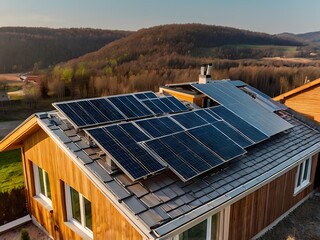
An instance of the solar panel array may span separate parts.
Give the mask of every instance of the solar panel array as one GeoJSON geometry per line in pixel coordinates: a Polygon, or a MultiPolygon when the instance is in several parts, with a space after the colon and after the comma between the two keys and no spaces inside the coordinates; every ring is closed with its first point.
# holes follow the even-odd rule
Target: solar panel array
{"type": "Polygon", "coordinates": [[[93,129],[85,130],[110,156],[121,169],[126,172],[132,180],[137,180],[146,177],[164,169],[159,167],[152,169],[143,166],[145,161],[139,161],[141,154],[145,159],[149,159],[148,163],[161,163],[162,166],[166,166],[178,175],[183,181],[187,181],[223,163],[242,155],[246,153],[245,147],[251,146],[254,142],[239,130],[228,123],[211,109],[200,109],[189,112],[178,113],[154,118],[139,119],[126,123],[120,123],[93,129]],[[122,150],[125,156],[132,156],[141,166],[144,171],[135,169],[134,173],[130,172],[132,157],[129,159],[129,164],[122,160],[118,162],[113,153],[119,154],[122,150]],[[107,138],[111,137],[114,141],[120,143],[118,147],[114,144],[110,144],[101,140],[105,134],[107,138]]]}
{"type": "Polygon", "coordinates": [[[113,161],[123,171],[134,181],[148,177],[168,168],[184,181],[188,181],[220,165],[246,153],[246,148],[260,142],[281,131],[288,129],[292,126],[272,112],[263,108],[248,95],[235,86],[244,87],[239,81],[235,85],[222,81],[211,84],[191,84],[196,88],[219,103],[219,106],[191,111],[174,97],[158,97],[152,92],[146,92],[83,100],[58,103],[53,104],[76,128],[82,128],[113,161]]]}
{"type": "Polygon", "coordinates": [[[255,127],[269,137],[278,133],[286,130],[292,127],[292,125],[275,114],[269,111],[264,108],[259,104],[250,96],[239,89],[228,81],[216,81],[212,83],[202,84],[192,84],[192,86],[201,92],[205,94],[234,113],[240,117],[248,123],[255,127]]]}
{"type": "Polygon", "coordinates": [[[73,124],[75,128],[82,128],[127,120],[135,119],[180,112],[185,111],[189,109],[175,98],[171,96],[158,98],[153,92],[145,92],[143,93],[131,94],[92,99],[55,103],[52,105],[59,111],[73,124]]]}

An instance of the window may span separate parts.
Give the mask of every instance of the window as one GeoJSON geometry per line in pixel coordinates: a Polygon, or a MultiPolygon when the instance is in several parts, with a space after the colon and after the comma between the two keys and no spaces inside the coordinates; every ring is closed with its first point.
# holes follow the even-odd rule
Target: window
{"type": "Polygon", "coordinates": [[[51,206],[52,205],[51,198],[51,194],[49,178],[48,173],[33,163],[34,177],[35,183],[35,187],[36,195],[39,197],[51,206]]]}
{"type": "Polygon", "coordinates": [[[69,222],[73,224],[83,232],[91,238],[93,238],[92,227],[92,219],[91,206],[91,202],[87,200],[84,196],[71,187],[69,185],[65,184],[66,197],[67,217],[69,222]]]}
{"type": "Polygon", "coordinates": [[[310,157],[310,158],[301,163],[298,167],[297,173],[296,176],[295,189],[294,193],[296,194],[310,183],[310,177],[312,161],[312,157],[310,157]]]}
{"type": "Polygon", "coordinates": [[[208,218],[202,222],[189,229],[178,235],[173,238],[173,240],[214,240],[218,239],[219,235],[218,236],[219,228],[219,218],[218,214],[216,214],[211,217],[208,218]]]}

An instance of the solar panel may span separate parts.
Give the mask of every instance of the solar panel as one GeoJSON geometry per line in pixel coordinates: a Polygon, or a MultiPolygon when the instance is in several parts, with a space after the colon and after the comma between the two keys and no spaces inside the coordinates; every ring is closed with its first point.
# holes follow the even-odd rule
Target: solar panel
{"type": "Polygon", "coordinates": [[[61,112],[75,125],[79,127],[86,125],[86,121],[80,116],[67,104],[56,104],[55,107],[61,112]]]}
{"type": "Polygon", "coordinates": [[[215,153],[211,151],[204,145],[199,141],[193,138],[185,132],[181,132],[174,134],[174,136],[179,144],[182,144],[188,147],[193,153],[197,155],[202,159],[209,165],[211,166],[211,168],[215,167],[223,162],[215,153]]]}
{"type": "Polygon", "coordinates": [[[168,99],[175,105],[181,110],[179,111],[188,111],[189,109],[182,103],[177,99],[175,97],[171,96],[167,97],[167,99],[168,99]]]}
{"type": "Polygon", "coordinates": [[[207,123],[204,119],[199,116],[194,112],[187,112],[185,113],[184,113],[173,115],[171,117],[183,126],[188,129],[191,128],[196,127],[207,124],[207,123]]]}
{"type": "Polygon", "coordinates": [[[80,101],[76,103],[83,109],[84,109],[87,114],[91,117],[98,123],[102,123],[110,121],[110,119],[105,116],[101,111],[94,106],[95,105],[90,104],[90,101],[80,101]]]}
{"type": "Polygon", "coordinates": [[[123,120],[125,119],[124,115],[123,115],[116,109],[114,107],[110,102],[105,99],[91,99],[93,100],[88,100],[91,104],[95,106],[103,115],[110,119],[110,122],[116,121],[123,120]]]}
{"type": "Polygon", "coordinates": [[[217,107],[208,108],[207,111],[218,115],[225,121],[237,129],[246,136],[250,139],[256,143],[260,142],[268,138],[265,134],[260,131],[245,121],[241,118],[222,106],[215,106],[217,107]]]}
{"type": "Polygon", "coordinates": [[[216,117],[212,115],[214,114],[209,114],[208,112],[203,109],[199,110],[194,111],[196,115],[197,115],[204,119],[207,123],[214,123],[221,120],[219,117],[216,117]]]}
{"type": "Polygon", "coordinates": [[[160,97],[160,101],[167,106],[170,110],[170,112],[181,112],[181,111],[178,106],[176,106],[172,101],[171,102],[169,98],[165,97],[161,98],[160,97]]]}
{"type": "Polygon", "coordinates": [[[148,99],[148,97],[143,93],[138,93],[134,95],[139,99],[143,100],[144,99],[148,99]]]}
{"type": "Polygon", "coordinates": [[[139,179],[151,173],[145,168],[133,157],[124,149],[120,146],[118,142],[107,132],[100,128],[86,130],[87,132],[97,143],[103,149],[110,155],[111,155],[116,164],[132,179],[135,180],[139,179]]]}
{"type": "Polygon", "coordinates": [[[136,121],[135,123],[143,129],[149,134],[153,137],[160,137],[162,136],[171,134],[178,131],[182,131],[183,129],[178,125],[174,122],[166,117],[162,117],[164,118],[154,118],[143,120],[136,121]]]}
{"type": "Polygon", "coordinates": [[[131,155],[137,159],[137,161],[151,173],[153,173],[161,170],[165,168],[149,153],[139,145],[138,144],[134,139],[134,138],[129,135],[122,130],[120,126],[116,125],[112,125],[112,126],[105,127],[104,130],[109,132],[112,136],[115,139],[121,144],[123,148],[127,150],[131,155]]]}
{"type": "Polygon", "coordinates": [[[271,113],[256,102],[255,102],[253,98],[236,87],[228,81],[215,81],[214,83],[200,84],[192,84],[192,86],[227,108],[261,131],[269,137],[275,134],[288,129],[293,126],[275,114],[271,113]]]}
{"type": "Polygon", "coordinates": [[[149,99],[145,100],[143,100],[142,103],[146,105],[151,111],[157,115],[159,115],[164,113],[166,113],[157,106],[149,99]]]}
{"type": "Polygon", "coordinates": [[[168,167],[180,177],[183,181],[187,181],[193,177],[198,175],[198,172],[194,169],[187,163],[173,152],[168,147],[161,139],[154,139],[150,141],[145,142],[146,146],[153,151],[167,163],[168,163],[168,167]]]}
{"type": "Polygon", "coordinates": [[[151,99],[156,98],[158,97],[155,95],[156,94],[150,91],[149,92],[145,92],[145,96],[146,94],[147,98],[151,99]]]}
{"type": "Polygon", "coordinates": [[[234,142],[228,137],[218,130],[211,125],[207,125],[195,128],[194,128],[187,131],[187,132],[205,145],[211,150],[216,153],[223,159],[227,161],[244,154],[246,151],[241,147],[234,142]]]}
{"type": "Polygon", "coordinates": [[[152,99],[151,102],[155,105],[162,111],[164,112],[162,113],[170,113],[174,111],[172,110],[165,104],[160,100],[162,99],[152,99]]]}
{"type": "Polygon", "coordinates": [[[235,142],[243,148],[248,147],[254,144],[254,142],[250,140],[243,135],[239,132],[234,129],[224,121],[218,121],[214,123],[212,123],[212,126],[216,127],[217,129],[226,135],[235,142]]]}
{"type": "Polygon", "coordinates": [[[123,124],[119,124],[120,127],[136,141],[138,142],[143,141],[150,139],[150,137],[148,136],[132,123],[125,123],[123,124]]]}

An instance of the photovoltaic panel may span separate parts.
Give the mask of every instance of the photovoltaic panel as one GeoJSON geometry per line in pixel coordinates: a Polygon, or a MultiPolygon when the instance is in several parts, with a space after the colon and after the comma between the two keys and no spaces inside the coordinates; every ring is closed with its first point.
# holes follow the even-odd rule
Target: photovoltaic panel
{"type": "Polygon", "coordinates": [[[138,93],[134,95],[139,99],[144,100],[144,99],[148,99],[148,97],[143,93],[138,93]]]}
{"type": "Polygon", "coordinates": [[[97,123],[102,123],[110,121],[110,119],[106,117],[103,113],[88,101],[78,101],[77,103],[81,108],[85,110],[85,111],[88,115],[89,116],[93,118],[97,123]]]}
{"type": "Polygon", "coordinates": [[[153,99],[150,101],[165,113],[170,113],[174,111],[172,110],[165,104],[159,99],[153,99]]]}
{"type": "Polygon", "coordinates": [[[145,96],[146,94],[147,98],[151,99],[156,98],[158,97],[155,95],[156,94],[150,91],[149,92],[145,92],[145,96]]]}
{"type": "Polygon", "coordinates": [[[153,137],[159,137],[177,132],[178,131],[182,131],[183,129],[173,121],[172,120],[167,118],[168,117],[164,117],[160,118],[154,118],[136,121],[135,123],[143,129],[149,134],[153,137]]]}
{"type": "Polygon", "coordinates": [[[64,115],[68,117],[75,125],[80,127],[86,125],[86,121],[80,116],[75,112],[74,111],[68,104],[57,104],[56,107],[57,108],[62,112],[64,113],[64,115]]]}
{"type": "Polygon", "coordinates": [[[192,178],[198,175],[198,172],[194,169],[187,163],[168,148],[168,147],[160,138],[158,139],[154,139],[150,141],[145,142],[145,145],[154,152],[166,162],[171,170],[177,174],[183,181],[187,181],[192,178]]]}
{"type": "Polygon", "coordinates": [[[146,105],[151,111],[157,115],[159,115],[165,113],[165,112],[156,105],[149,99],[145,99],[147,100],[143,100],[142,103],[146,105]]]}
{"type": "Polygon", "coordinates": [[[104,130],[109,132],[112,136],[115,139],[121,144],[123,148],[127,150],[137,161],[151,173],[153,173],[161,170],[165,168],[149,153],[136,142],[133,138],[123,131],[119,125],[113,125],[111,126],[105,127],[104,130]]]}
{"type": "Polygon", "coordinates": [[[175,97],[171,96],[167,97],[167,98],[181,110],[179,111],[188,111],[189,109],[182,103],[177,99],[175,97]]]}
{"type": "Polygon", "coordinates": [[[192,86],[227,108],[261,131],[269,137],[275,134],[288,129],[292,127],[292,125],[273,113],[268,111],[255,101],[253,98],[236,87],[228,81],[216,81],[212,83],[202,84],[192,84],[192,86]]]}
{"type": "Polygon", "coordinates": [[[160,101],[167,106],[170,110],[170,112],[181,112],[181,111],[178,106],[177,106],[172,102],[171,102],[169,98],[165,97],[161,98],[160,97],[160,101]]]}
{"type": "Polygon", "coordinates": [[[245,121],[241,118],[222,106],[215,106],[217,107],[208,108],[207,111],[219,115],[225,121],[237,129],[246,136],[250,139],[256,143],[260,142],[268,138],[268,136],[263,133],[245,121]]]}
{"type": "Polygon", "coordinates": [[[118,142],[107,132],[100,128],[86,130],[89,135],[109,154],[111,155],[115,162],[131,179],[136,180],[141,178],[150,174],[150,172],[145,168],[133,157],[124,149],[120,146],[118,142]]]}
{"type": "Polygon", "coordinates": [[[120,127],[136,141],[138,142],[143,141],[145,141],[151,138],[148,136],[132,123],[130,121],[129,123],[119,124],[119,128],[120,127]]]}
{"type": "Polygon", "coordinates": [[[244,154],[246,151],[217,129],[211,125],[206,125],[200,127],[191,129],[187,131],[187,132],[205,145],[211,150],[216,153],[223,159],[227,161],[244,154]]]}
{"type": "Polygon", "coordinates": [[[202,118],[208,123],[214,123],[221,120],[221,119],[214,116],[212,115],[214,114],[209,114],[208,112],[203,109],[198,110],[194,111],[194,113],[202,118]]]}
{"type": "Polygon", "coordinates": [[[182,144],[190,149],[193,153],[197,155],[207,163],[212,168],[223,163],[223,160],[219,158],[216,154],[211,151],[204,145],[199,141],[198,141],[189,135],[185,132],[181,132],[174,134],[174,136],[179,144],[182,144]]]}
{"type": "Polygon", "coordinates": [[[106,99],[100,98],[101,99],[96,99],[88,100],[91,104],[95,106],[103,115],[110,119],[110,122],[122,120],[126,119],[125,118],[125,116],[120,113],[117,109],[115,109],[113,105],[108,101],[106,99]]]}
{"type": "Polygon", "coordinates": [[[243,148],[249,147],[250,146],[254,144],[254,142],[250,140],[234,129],[230,126],[224,121],[218,121],[214,123],[212,123],[212,126],[216,127],[218,130],[226,135],[235,142],[243,148]]]}
{"type": "Polygon", "coordinates": [[[171,117],[183,126],[188,129],[191,128],[196,127],[207,124],[207,123],[204,119],[199,116],[194,112],[186,112],[184,113],[173,115],[171,117]]]}

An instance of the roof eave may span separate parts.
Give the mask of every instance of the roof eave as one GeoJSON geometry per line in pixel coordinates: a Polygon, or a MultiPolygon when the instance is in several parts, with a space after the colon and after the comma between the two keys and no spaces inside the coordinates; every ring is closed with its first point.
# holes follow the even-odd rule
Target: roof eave
{"type": "Polygon", "coordinates": [[[19,148],[21,147],[22,140],[27,136],[40,129],[40,127],[37,122],[37,118],[35,114],[33,114],[12,131],[3,139],[0,142],[0,152],[7,151],[19,148]]]}

